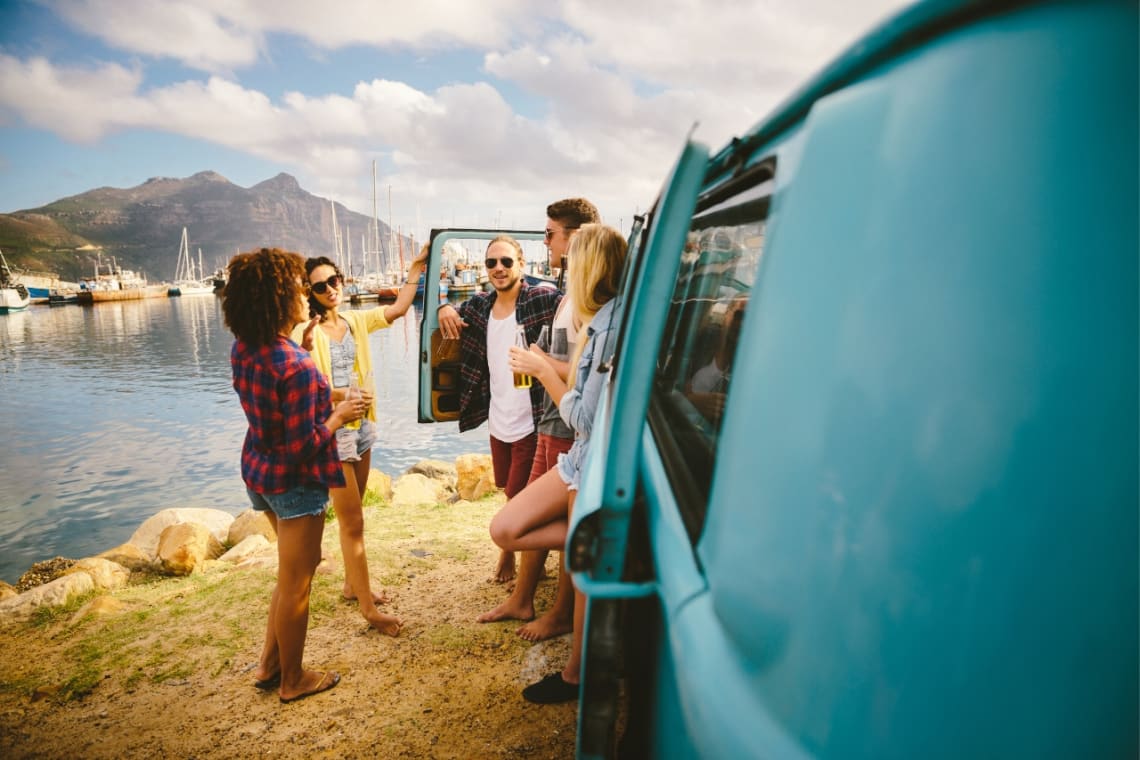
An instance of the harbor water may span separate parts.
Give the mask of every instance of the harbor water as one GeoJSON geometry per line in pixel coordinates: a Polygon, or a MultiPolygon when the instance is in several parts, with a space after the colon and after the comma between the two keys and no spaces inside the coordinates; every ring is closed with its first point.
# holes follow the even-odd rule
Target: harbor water
{"type": "MultiPolygon", "coordinates": [[[[0,578],[12,584],[33,562],[59,556],[79,559],[122,544],[145,519],[166,507],[207,507],[238,514],[249,506],[240,475],[240,451],[246,424],[230,379],[229,353],[233,338],[223,324],[220,297],[200,296],[53,307],[41,306],[0,316],[0,417],[5,437],[0,448],[0,578]]],[[[430,458],[451,461],[460,454],[489,452],[486,428],[459,434],[456,423],[418,424],[416,419],[419,312],[371,335],[380,434],[371,465],[395,477],[417,461],[430,458]]]]}

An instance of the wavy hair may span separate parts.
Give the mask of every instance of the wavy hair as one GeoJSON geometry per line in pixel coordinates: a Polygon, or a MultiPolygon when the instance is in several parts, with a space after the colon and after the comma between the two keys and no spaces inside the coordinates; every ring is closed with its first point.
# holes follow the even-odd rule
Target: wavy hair
{"type": "Polygon", "coordinates": [[[581,323],[575,354],[571,362],[570,386],[572,386],[577,373],[575,369],[586,342],[583,332],[599,309],[616,296],[627,255],[627,242],[618,230],[607,225],[590,223],[583,225],[571,240],[567,255],[573,265],[569,269],[568,293],[581,323]]]}
{"type": "Polygon", "coordinates": [[[275,248],[263,248],[259,250],[237,254],[229,261],[227,282],[223,292],[223,311],[225,324],[239,340],[253,346],[263,346],[272,343],[282,330],[292,328],[304,287],[297,282],[305,277],[304,259],[300,254],[275,248]]]}

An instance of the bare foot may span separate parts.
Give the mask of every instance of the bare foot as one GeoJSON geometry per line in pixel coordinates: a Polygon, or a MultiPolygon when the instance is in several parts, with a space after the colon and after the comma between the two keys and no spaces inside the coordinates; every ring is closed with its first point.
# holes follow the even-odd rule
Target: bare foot
{"type": "MultiPolygon", "coordinates": [[[[378,591],[372,590],[373,603],[377,605],[388,603],[390,600],[384,591],[378,591]]],[[[357,600],[357,596],[353,590],[346,584],[342,591],[343,599],[347,601],[353,601],[357,600]]]]}
{"type": "Polygon", "coordinates": [[[535,614],[533,603],[527,604],[516,602],[512,596],[491,610],[478,616],[476,622],[485,623],[509,619],[528,621],[533,619],[535,614]]]}
{"type": "Polygon", "coordinates": [[[568,633],[572,632],[572,620],[548,613],[541,617],[518,628],[516,632],[521,638],[532,642],[536,642],[545,640],[568,633]]]}
{"type": "Polygon", "coordinates": [[[503,550],[500,554],[499,560],[492,581],[498,583],[506,583],[514,579],[516,574],[515,557],[514,552],[503,550]]]}
{"type": "Polygon", "coordinates": [[[384,634],[394,637],[398,637],[403,624],[401,620],[393,616],[378,612],[373,616],[366,617],[371,627],[384,634]]]}

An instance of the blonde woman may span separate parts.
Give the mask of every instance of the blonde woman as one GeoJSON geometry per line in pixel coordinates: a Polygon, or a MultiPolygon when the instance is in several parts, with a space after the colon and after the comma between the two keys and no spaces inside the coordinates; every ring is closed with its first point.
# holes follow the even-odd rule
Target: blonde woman
{"type": "Polygon", "coordinates": [[[346,483],[343,487],[329,489],[337,519],[345,568],[344,599],[357,601],[362,615],[374,629],[391,636],[398,636],[403,621],[378,611],[375,605],[389,601],[383,593],[372,591],[364,544],[362,503],[371,463],[371,449],[377,438],[376,415],[372,383],[366,380],[372,376],[372,361],[369,340],[370,332],[387,327],[405,314],[414,301],[417,280],[427,258],[427,245],[411,263],[408,278],[394,303],[366,310],[347,310],[342,313],[344,277],[333,262],[326,257],[310,258],[305,262],[310,310],[315,316],[295,331],[295,339],[311,352],[313,359],[332,387],[333,403],[346,398],[351,385],[359,386],[368,408],[359,426],[344,427],[337,431],[336,445],[346,483]]]}
{"type": "MultiPolygon", "coordinates": [[[[570,451],[559,456],[557,467],[533,481],[505,505],[491,522],[492,539],[505,551],[562,549],[567,539],[568,522],[579,484],[580,472],[590,438],[593,419],[606,376],[598,371],[608,331],[615,327],[611,318],[617,289],[626,256],[626,242],[617,229],[599,224],[582,225],[569,246],[569,296],[582,323],[577,351],[567,383],[562,380],[553,362],[537,347],[510,349],[511,371],[529,374],[541,382],[558,408],[562,418],[576,435],[570,451]]],[[[523,697],[535,703],[552,703],[577,699],[581,658],[581,638],[585,607],[584,597],[575,591],[572,653],[565,667],[523,690],[523,697]]]]}

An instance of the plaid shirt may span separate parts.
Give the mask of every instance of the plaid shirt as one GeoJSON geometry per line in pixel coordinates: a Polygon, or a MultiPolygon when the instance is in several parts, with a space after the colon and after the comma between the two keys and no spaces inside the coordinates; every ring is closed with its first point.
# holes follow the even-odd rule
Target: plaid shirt
{"type": "MultiPolygon", "coordinates": [[[[460,345],[461,367],[460,380],[460,409],[459,428],[461,432],[477,427],[487,420],[490,401],[490,379],[487,358],[487,325],[491,311],[497,297],[497,291],[478,293],[459,307],[459,315],[468,324],[461,332],[460,345]]],[[[529,344],[537,341],[542,325],[551,323],[562,294],[547,286],[528,286],[524,279],[517,298],[515,312],[516,321],[522,324],[529,344]]],[[[540,383],[534,383],[530,389],[533,417],[536,423],[542,413],[545,390],[540,383]]]]}
{"type": "Polygon", "coordinates": [[[248,428],[242,448],[241,467],[243,480],[249,489],[260,494],[280,494],[299,486],[345,487],[346,483],[333,442],[335,436],[324,424],[332,412],[330,389],[327,381],[306,351],[290,340],[280,337],[274,343],[260,347],[251,347],[239,341],[234,342],[231,352],[233,383],[248,422],[248,428]]]}

